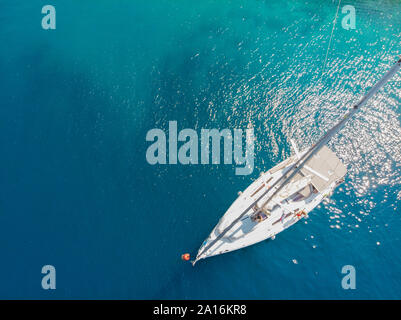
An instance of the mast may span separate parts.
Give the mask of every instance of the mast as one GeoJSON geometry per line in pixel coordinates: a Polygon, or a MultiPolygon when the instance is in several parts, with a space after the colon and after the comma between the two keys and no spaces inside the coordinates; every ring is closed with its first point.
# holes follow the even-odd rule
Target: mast
{"type": "Polygon", "coordinates": [[[278,180],[244,211],[212,241],[204,247],[193,262],[193,266],[198,260],[198,258],[210,248],[228,232],[245,214],[267,194],[272,190],[274,191],[264,203],[259,210],[259,211],[267,205],[298,172],[302,169],[306,162],[310,160],[314,154],[315,154],[338,132],[343,128],[346,123],[359,109],[361,107],[367,103],[369,99],[379,91],[401,68],[401,57],[386,74],[363,96],[361,100],[350,109],[341,119],[338,123],[334,126],[322,137],[290,168],[288,172],[279,178],[278,180]],[[275,190],[273,189],[281,183],[275,190]]]}
{"type": "Polygon", "coordinates": [[[368,100],[380,90],[401,68],[401,57],[395,65],[368,91],[366,95],[345,114],[342,119],[321,138],[317,143],[313,145],[297,163],[284,175],[280,178],[288,177],[263,204],[261,208],[265,207],[278,193],[295,175],[302,168],[306,162],[310,160],[312,156],[320,150],[335,134],[341,130],[349,119],[358,111],[360,107],[366,104],[368,100]],[[288,175],[289,171],[293,171],[289,177],[288,175]]]}

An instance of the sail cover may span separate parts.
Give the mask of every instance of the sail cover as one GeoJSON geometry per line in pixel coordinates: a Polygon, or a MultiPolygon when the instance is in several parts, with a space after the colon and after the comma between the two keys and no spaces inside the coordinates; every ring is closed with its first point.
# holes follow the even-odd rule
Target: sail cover
{"type": "Polygon", "coordinates": [[[331,183],[340,179],[344,177],[347,171],[346,167],[344,165],[341,161],[327,146],[323,146],[311,159],[307,161],[305,165],[301,170],[303,175],[312,175],[311,184],[320,192],[327,188],[331,183]],[[328,179],[324,179],[306,168],[307,166],[320,174],[328,179]]]}

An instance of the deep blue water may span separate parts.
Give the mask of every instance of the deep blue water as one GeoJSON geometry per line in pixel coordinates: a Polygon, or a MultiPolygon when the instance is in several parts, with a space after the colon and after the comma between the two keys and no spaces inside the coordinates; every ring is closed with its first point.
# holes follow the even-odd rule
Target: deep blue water
{"type": "Polygon", "coordinates": [[[341,27],[341,8],[328,57],[327,73],[320,79],[338,1],[194,1],[140,0],[42,1],[0,0],[0,233],[0,298],[51,298],[216,299],[310,299],[390,299],[401,298],[401,149],[401,74],[385,87],[329,145],[348,166],[346,181],[329,201],[312,212],[309,219],[285,231],[275,239],[239,251],[202,261],[194,267],[179,260],[182,252],[194,253],[235,198],[258,175],[291,154],[289,139],[295,139],[303,149],[311,144],[386,71],[401,51],[401,1],[348,1],[356,10],[356,30],[346,30],[341,27]],[[236,176],[233,165],[149,165],[146,160],[146,133],[153,128],[167,129],[169,120],[176,120],[179,128],[255,128],[255,169],[250,176],[236,176]],[[41,267],[47,264],[55,265],[58,289],[46,291],[41,288],[41,267]],[[41,9],[44,4],[53,4],[57,11],[57,30],[43,30],[41,9]],[[344,290],[341,286],[341,267],[350,264],[356,268],[356,290],[344,290]]]}

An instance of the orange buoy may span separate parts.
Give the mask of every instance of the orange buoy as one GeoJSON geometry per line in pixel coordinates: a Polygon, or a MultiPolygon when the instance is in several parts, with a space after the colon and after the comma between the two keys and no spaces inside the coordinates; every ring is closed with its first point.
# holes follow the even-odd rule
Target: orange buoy
{"type": "Polygon", "coordinates": [[[184,253],[186,254],[182,254],[181,259],[185,261],[189,261],[190,259],[190,254],[188,253],[184,253]]]}

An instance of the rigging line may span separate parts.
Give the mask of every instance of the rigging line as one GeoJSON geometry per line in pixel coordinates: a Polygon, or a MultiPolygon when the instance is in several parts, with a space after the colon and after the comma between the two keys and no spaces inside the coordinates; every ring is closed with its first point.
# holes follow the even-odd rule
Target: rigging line
{"type": "MultiPolygon", "coordinates": [[[[336,11],[335,18],[333,21],[333,25],[329,41],[329,43],[327,48],[324,62],[321,75],[320,76],[315,84],[310,86],[310,87],[301,93],[298,99],[299,99],[305,96],[313,89],[317,87],[317,86],[321,81],[325,73],[326,68],[328,60],[328,55],[331,47],[331,43],[333,38],[334,33],[336,24],[338,17],[339,9],[341,4],[341,0],[339,0],[336,11]]],[[[317,90],[320,92],[321,88],[317,90]]],[[[293,96],[296,93],[294,92],[293,96]]]]}
{"type": "MultiPolygon", "coordinates": [[[[291,167],[289,171],[281,177],[267,190],[250,206],[236,219],[227,227],[212,241],[206,245],[200,253],[198,252],[196,259],[193,263],[197,261],[199,256],[200,256],[205,252],[220,239],[225,235],[228,230],[232,228],[253,206],[267,194],[273,189],[273,194],[263,204],[261,208],[265,207],[272,199],[282,189],[285,184],[292,179],[292,178],[314,154],[316,148],[320,143],[323,140],[328,136],[329,136],[331,131],[336,129],[344,119],[343,119],[328,132],[321,139],[317,144],[315,144],[291,167]],[[274,190],[273,188],[282,181],[283,179],[284,182],[274,190]]],[[[322,74],[317,83],[319,83],[323,77],[327,61],[328,55],[338,16],[339,8],[342,0],[339,0],[331,34],[326,54],[325,61],[323,68],[322,74]]],[[[260,213],[260,210],[256,211],[260,213]]]]}
{"type": "MultiPolygon", "coordinates": [[[[299,99],[304,96],[306,95],[320,83],[324,75],[327,64],[329,51],[330,51],[331,44],[334,33],[335,28],[338,17],[339,9],[341,4],[341,0],[339,0],[335,16],[335,18],[333,21],[333,25],[329,41],[328,48],[327,48],[324,62],[322,72],[316,83],[312,85],[307,89],[300,94],[299,99]]],[[[294,91],[292,95],[290,97],[294,96],[297,93],[294,91]]],[[[308,46],[308,45],[309,44],[305,45],[308,46]]],[[[319,91],[320,93],[320,88],[319,91]]]]}
{"type": "Polygon", "coordinates": [[[328,46],[326,53],[325,59],[321,76],[320,80],[322,78],[325,72],[326,67],[328,58],[329,51],[330,49],[333,36],[337,20],[338,16],[339,8],[340,8],[341,0],[339,0],[336,13],[335,18],[333,22],[333,26],[332,29],[328,46]]]}

